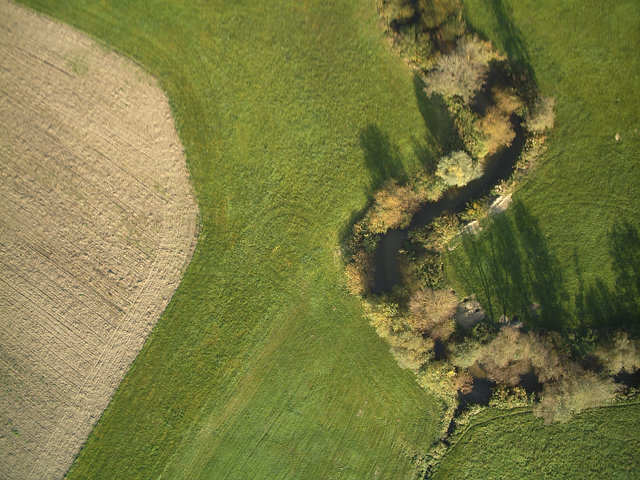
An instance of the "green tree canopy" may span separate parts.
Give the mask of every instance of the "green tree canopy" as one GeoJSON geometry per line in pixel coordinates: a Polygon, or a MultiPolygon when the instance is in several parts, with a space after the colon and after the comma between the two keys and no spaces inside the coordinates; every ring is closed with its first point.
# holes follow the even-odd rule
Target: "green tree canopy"
{"type": "Polygon", "coordinates": [[[435,174],[442,179],[448,186],[462,186],[481,176],[483,172],[482,166],[478,162],[473,160],[465,151],[456,151],[442,158],[439,163],[435,174]]]}

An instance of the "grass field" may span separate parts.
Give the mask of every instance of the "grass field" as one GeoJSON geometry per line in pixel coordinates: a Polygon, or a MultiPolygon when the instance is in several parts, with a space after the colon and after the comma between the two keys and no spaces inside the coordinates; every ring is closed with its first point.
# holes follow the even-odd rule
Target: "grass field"
{"type": "Polygon", "coordinates": [[[403,478],[412,474],[410,455],[426,449],[436,437],[440,422],[440,406],[417,385],[411,373],[399,369],[385,345],[363,319],[359,301],[347,295],[337,249],[341,232],[365,205],[375,184],[390,174],[400,175],[419,166],[413,151],[433,152],[435,143],[418,107],[411,73],[389,49],[378,26],[374,1],[181,2],[74,1],[34,0],[25,3],[76,26],[136,59],[156,75],[169,96],[198,197],[203,226],[194,258],[178,290],[72,468],[68,478],[403,478]]]}
{"type": "Polygon", "coordinates": [[[562,479],[606,478],[612,480],[626,480],[637,478],[640,467],[640,438],[637,434],[640,428],[640,406],[636,404],[601,408],[585,412],[565,424],[546,426],[529,412],[515,412],[506,416],[501,411],[488,411],[478,416],[473,426],[462,434],[441,463],[433,479],[438,480],[475,479],[500,480],[529,478],[562,479]]]}
{"type": "MultiPolygon", "coordinates": [[[[518,215],[512,209],[507,220],[517,225],[518,216],[527,218],[529,227],[511,232],[504,238],[504,224],[493,230],[494,237],[515,242],[511,257],[501,270],[511,277],[532,277],[533,281],[523,283],[525,300],[535,300],[547,306],[548,321],[558,329],[636,321],[640,316],[637,306],[629,309],[620,293],[626,286],[624,280],[616,286],[616,280],[625,269],[632,277],[640,275],[640,261],[635,253],[640,247],[638,237],[640,202],[640,69],[640,3],[628,0],[605,6],[595,1],[569,0],[560,2],[525,0],[464,0],[465,14],[474,29],[491,40],[507,55],[531,68],[543,93],[557,98],[556,126],[549,137],[549,150],[534,177],[515,196],[521,205],[518,215]],[[620,228],[625,221],[629,222],[629,229],[620,228]]],[[[448,269],[450,279],[462,292],[483,291],[478,278],[469,278],[469,263],[461,249],[450,256],[461,267],[448,269]]],[[[512,300],[506,310],[509,315],[519,310],[512,300]]],[[[484,262],[489,263],[489,254],[484,254],[484,262]]],[[[638,297],[640,292],[632,290],[631,294],[638,297]]]]}
{"type": "MultiPolygon", "coordinates": [[[[169,97],[199,200],[202,228],[197,250],[179,289],[72,468],[68,478],[411,478],[411,455],[424,452],[437,436],[441,411],[436,401],[418,387],[411,373],[399,369],[384,344],[362,318],[359,302],[347,295],[337,248],[342,231],[366,204],[374,187],[389,175],[402,176],[420,164],[415,154],[434,155],[439,131],[422,117],[409,71],[389,49],[379,28],[373,0],[238,2],[157,2],[29,0],[25,3],[76,26],[138,60],[156,75],[169,97]]],[[[558,98],[558,117],[544,165],[517,196],[542,233],[550,262],[557,262],[565,292],[560,303],[567,312],[578,312],[572,302],[601,278],[606,290],[612,288],[614,276],[606,242],[615,220],[632,218],[640,205],[637,189],[639,140],[638,127],[638,5],[630,0],[605,8],[594,2],[513,1],[513,20],[500,0],[464,2],[473,27],[497,41],[510,55],[530,62],[544,93],[558,98]]],[[[600,458],[599,441],[610,432],[637,429],[637,406],[582,416],[565,426],[543,427],[529,415],[476,427],[446,456],[439,473],[444,479],[448,467],[464,475],[476,467],[519,469],[523,445],[549,442],[555,432],[564,440],[536,459],[555,472],[576,472],[586,451],[614,474],[627,465],[600,458]],[[491,455],[509,445],[504,456],[491,455]]],[[[617,442],[630,437],[620,435],[606,452],[627,457],[617,442]]],[[[567,317],[566,326],[575,324],[575,314],[567,317]]]]}

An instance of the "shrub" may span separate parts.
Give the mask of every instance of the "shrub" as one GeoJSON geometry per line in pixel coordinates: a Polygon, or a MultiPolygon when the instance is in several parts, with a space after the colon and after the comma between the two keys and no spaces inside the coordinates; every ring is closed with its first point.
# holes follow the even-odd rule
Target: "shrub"
{"type": "Polygon", "coordinates": [[[375,194],[375,200],[368,225],[372,233],[384,233],[389,229],[406,227],[410,222],[413,215],[420,205],[420,200],[418,196],[411,186],[407,185],[399,185],[396,181],[392,181],[375,194]]]}
{"type": "Polygon", "coordinates": [[[465,341],[458,342],[452,345],[451,346],[450,360],[453,365],[460,368],[468,368],[476,362],[479,356],[480,350],[484,347],[477,339],[468,337],[463,340],[465,341]]]}
{"type": "Polygon", "coordinates": [[[457,111],[455,115],[454,122],[459,136],[463,143],[465,149],[470,153],[473,158],[480,159],[484,158],[489,152],[487,146],[487,136],[483,131],[476,115],[468,106],[462,106],[457,111]]]}
{"type": "Polygon", "coordinates": [[[640,368],[640,346],[636,340],[630,338],[626,332],[617,332],[611,341],[605,343],[598,348],[596,355],[600,360],[607,371],[614,375],[623,370],[630,373],[640,368]]]}
{"type": "Polygon", "coordinates": [[[410,239],[414,242],[418,242],[424,248],[429,251],[444,252],[448,243],[460,232],[460,223],[456,215],[445,211],[443,214],[433,220],[433,222],[426,227],[410,232],[410,239]]]}
{"type": "Polygon", "coordinates": [[[415,265],[415,273],[419,278],[421,282],[421,285],[427,285],[431,287],[435,287],[442,284],[443,280],[443,263],[441,255],[436,252],[429,251],[425,253],[416,255],[411,259],[415,265]]]}
{"type": "Polygon", "coordinates": [[[483,172],[481,166],[477,162],[472,160],[470,156],[465,151],[458,151],[442,158],[439,163],[435,174],[446,184],[450,186],[462,186],[481,176],[483,172]]]}
{"type": "Polygon", "coordinates": [[[495,388],[490,399],[489,405],[493,407],[504,408],[511,408],[524,407],[530,405],[532,398],[530,398],[525,390],[521,387],[509,387],[500,385],[495,388]]]}
{"type": "Polygon", "coordinates": [[[403,368],[407,368],[415,371],[419,369],[433,357],[433,351],[434,343],[432,339],[410,329],[397,304],[380,299],[364,301],[365,314],[380,337],[387,341],[391,351],[399,365],[403,368]]]}
{"type": "Polygon", "coordinates": [[[422,334],[428,334],[432,339],[447,340],[455,330],[455,322],[452,318],[457,306],[457,299],[454,293],[448,290],[433,290],[429,288],[424,288],[415,292],[409,300],[409,307],[410,315],[407,321],[410,327],[414,330],[422,334]]]}
{"type": "Polygon", "coordinates": [[[453,18],[460,18],[461,7],[458,0],[418,0],[417,7],[421,20],[427,29],[432,29],[441,27],[453,18]]]}
{"type": "Polygon", "coordinates": [[[494,87],[492,90],[492,97],[496,108],[501,112],[508,116],[521,109],[523,106],[522,100],[518,97],[516,93],[509,89],[494,87]]]}
{"type": "Polygon", "coordinates": [[[573,368],[571,372],[561,379],[557,381],[545,384],[539,403],[534,407],[533,412],[536,416],[543,418],[547,424],[554,422],[566,422],[574,415],[586,409],[603,405],[613,400],[616,387],[611,380],[602,378],[592,372],[586,372],[573,368]]]}
{"type": "Polygon", "coordinates": [[[555,114],[554,110],[555,104],[555,99],[551,97],[540,96],[530,110],[525,120],[525,126],[531,133],[540,134],[553,127],[555,119],[555,114]]]}
{"type": "Polygon", "coordinates": [[[391,347],[391,351],[400,367],[416,371],[431,360],[433,356],[434,341],[430,338],[407,331],[402,331],[390,335],[387,339],[391,347]]]}
{"type": "Polygon", "coordinates": [[[473,200],[469,202],[466,206],[465,210],[460,215],[463,221],[470,221],[479,220],[485,218],[488,214],[489,208],[489,204],[488,200],[485,196],[484,198],[477,200],[473,200]]]}
{"type": "Polygon", "coordinates": [[[353,255],[361,250],[370,253],[375,252],[380,236],[370,231],[369,226],[369,215],[366,215],[365,217],[354,224],[351,233],[346,242],[343,254],[345,258],[349,258],[353,255]]]}
{"type": "Polygon", "coordinates": [[[352,262],[347,265],[345,271],[347,279],[347,290],[353,295],[362,295],[370,291],[373,281],[372,254],[362,251],[360,251],[352,256],[352,262]]]}
{"type": "Polygon", "coordinates": [[[385,299],[371,298],[363,301],[364,315],[382,338],[386,338],[392,333],[402,330],[403,326],[399,307],[396,303],[383,301],[385,299]]]}
{"type": "Polygon", "coordinates": [[[438,361],[436,362],[431,362],[427,368],[419,372],[418,377],[418,382],[420,386],[444,399],[451,407],[457,403],[457,398],[458,390],[465,387],[468,378],[464,373],[460,372],[454,367],[446,361],[438,361]]]}
{"type": "Polygon", "coordinates": [[[467,36],[459,40],[455,49],[451,54],[442,56],[428,75],[425,90],[428,95],[439,94],[448,101],[458,96],[466,105],[482,87],[488,73],[490,61],[498,57],[493,50],[490,43],[482,41],[474,36],[467,36]]]}
{"type": "Polygon", "coordinates": [[[502,147],[510,145],[515,137],[515,132],[512,126],[509,116],[495,106],[488,109],[487,114],[480,120],[480,130],[484,135],[486,139],[485,148],[488,155],[494,153],[502,147]]]}
{"type": "Polygon", "coordinates": [[[454,43],[464,33],[466,26],[462,16],[462,9],[458,0],[418,0],[418,9],[421,20],[430,33],[430,37],[437,47],[442,50],[446,45],[454,43]]]}
{"type": "Polygon", "coordinates": [[[463,394],[469,394],[473,389],[473,378],[470,373],[466,370],[462,369],[456,369],[456,373],[452,380],[453,386],[455,390],[463,394]]]}
{"type": "Polygon", "coordinates": [[[516,168],[521,171],[526,172],[535,168],[539,158],[546,150],[547,146],[546,141],[546,137],[543,135],[536,135],[538,136],[528,138],[526,142],[519,158],[516,164],[516,168]]]}

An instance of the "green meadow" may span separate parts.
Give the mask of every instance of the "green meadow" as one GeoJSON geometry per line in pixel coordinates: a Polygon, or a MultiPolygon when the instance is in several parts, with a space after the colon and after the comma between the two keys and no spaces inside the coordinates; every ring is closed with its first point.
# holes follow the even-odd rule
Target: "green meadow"
{"type": "Polygon", "coordinates": [[[513,196],[520,205],[478,239],[478,258],[461,249],[449,256],[448,278],[462,293],[476,292],[485,302],[490,296],[497,316],[523,313],[519,302],[540,302],[545,313],[543,325],[561,330],[636,322],[640,316],[637,300],[640,296],[635,278],[640,277],[640,245],[638,212],[640,208],[640,68],[640,3],[628,0],[605,5],[592,0],[463,0],[465,15],[473,30],[492,41],[504,54],[525,66],[532,72],[543,94],[556,98],[556,123],[548,139],[548,150],[534,176],[513,196]],[[478,263],[484,268],[489,286],[484,285],[476,273],[478,263]]]}
{"type": "Polygon", "coordinates": [[[421,165],[414,151],[435,155],[438,149],[418,107],[412,75],[399,58],[392,53],[379,27],[374,1],[235,1],[201,2],[171,0],[160,2],[33,0],[26,4],[75,26],[138,61],[154,74],[168,95],[198,197],[202,226],[195,255],[176,293],[69,473],[69,478],[229,478],[412,478],[412,457],[430,446],[441,430],[441,406],[419,387],[411,373],[399,369],[384,343],[362,317],[360,302],[346,292],[338,246],[353,217],[368,204],[373,188],[390,175],[401,176],[421,165]]]}
{"type": "Polygon", "coordinates": [[[473,480],[477,479],[496,480],[520,479],[524,478],[558,480],[596,478],[615,480],[627,480],[636,478],[640,469],[640,438],[637,433],[640,428],[640,405],[634,404],[600,408],[584,412],[567,422],[545,426],[542,421],[526,411],[487,411],[477,417],[473,425],[461,433],[433,476],[433,480],[473,480]]]}

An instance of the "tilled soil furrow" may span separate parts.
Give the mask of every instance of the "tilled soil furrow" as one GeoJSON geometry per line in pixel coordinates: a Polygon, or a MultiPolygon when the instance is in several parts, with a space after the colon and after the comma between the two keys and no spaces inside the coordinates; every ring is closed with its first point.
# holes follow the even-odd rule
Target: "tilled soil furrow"
{"type": "MultiPolygon", "coordinates": [[[[102,351],[100,357],[80,388],[81,393],[102,381],[113,377],[113,364],[111,357],[117,358],[122,356],[122,351],[128,350],[133,346],[141,341],[135,337],[133,330],[129,332],[118,329],[111,336],[108,343],[102,351]]],[[[45,456],[48,456],[53,448],[60,445],[60,440],[70,437],[74,437],[74,429],[78,427],[67,420],[71,414],[59,422],[52,434],[45,448],[45,456]]],[[[156,296],[150,290],[157,288],[150,280],[156,277],[159,272],[154,271],[159,268],[160,262],[154,262],[153,269],[139,293],[130,314],[133,318],[141,316],[139,310],[144,310],[148,302],[142,301],[147,296],[156,296]]],[[[37,464],[30,473],[30,478],[34,478],[41,473],[37,464]]],[[[162,247],[160,251],[166,251],[162,247]]],[[[126,321],[121,325],[127,325],[126,321]]],[[[79,397],[81,402],[85,400],[79,397]]],[[[79,409],[81,405],[75,405],[79,409]]]]}
{"type": "Polygon", "coordinates": [[[29,364],[28,368],[23,365],[25,360],[32,358],[22,351],[20,356],[9,356],[0,348],[0,369],[5,375],[5,388],[0,389],[0,405],[3,411],[9,411],[12,406],[20,405],[17,414],[12,418],[12,423],[19,430],[21,435],[36,435],[42,439],[43,434],[46,434],[52,422],[56,420],[56,408],[43,408],[43,404],[53,407],[66,399],[60,397],[68,397],[70,392],[78,389],[56,370],[47,365],[39,365],[29,364]],[[29,426],[28,419],[33,419],[37,425],[38,429],[19,428],[23,426],[29,426]],[[13,389],[7,382],[7,375],[12,379],[20,379],[21,383],[16,383],[13,389]]]}
{"type": "MultiPolygon", "coordinates": [[[[128,229],[125,218],[120,226],[116,225],[107,226],[102,222],[96,222],[96,218],[84,219],[79,211],[70,211],[66,208],[64,203],[58,204],[54,198],[50,198],[48,208],[51,216],[32,227],[39,237],[51,240],[62,235],[75,237],[75,241],[69,246],[61,245],[61,249],[75,250],[81,241],[84,249],[89,254],[93,248],[95,254],[108,261],[105,255],[110,254],[115,256],[120,262],[135,265],[148,262],[154,258],[133,243],[137,241],[149,242],[154,236],[143,234],[141,227],[137,225],[128,229]],[[103,239],[93,230],[102,227],[103,239]],[[59,219],[53,226],[48,218],[59,219]]],[[[17,180],[15,190],[4,186],[6,182],[0,182],[0,193],[6,201],[0,206],[0,214],[9,215],[13,217],[9,227],[22,225],[30,215],[41,215],[47,212],[47,199],[36,195],[32,197],[30,202],[26,202],[28,190],[21,182],[17,180]]],[[[161,231],[156,234],[159,239],[161,231]]],[[[115,265],[119,262],[109,262],[115,265]]]]}
{"type": "MultiPolygon", "coordinates": [[[[32,231],[31,235],[36,235],[28,245],[25,240],[24,230],[20,234],[15,225],[6,226],[6,232],[15,233],[14,239],[16,240],[15,249],[21,249],[19,243],[23,243],[53,265],[56,274],[64,274],[68,280],[72,280],[72,286],[63,281],[67,288],[71,287],[69,293],[74,293],[74,301],[82,303],[81,299],[84,292],[92,289],[97,293],[90,296],[101,296],[105,299],[104,305],[111,308],[113,314],[120,313],[130,306],[130,290],[135,289],[141,280],[138,270],[143,271],[145,266],[134,262],[129,263],[136,266],[136,271],[123,272],[115,283],[105,277],[110,275],[108,266],[102,271],[96,269],[94,262],[98,259],[103,260],[105,255],[80,254],[77,250],[67,250],[59,248],[50,248],[48,243],[41,241],[38,232],[32,231]],[[73,258],[73,263],[69,265],[68,258],[73,258]]],[[[75,242],[77,246],[82,246],[85,242],[75,242]]],[[[0,240],[4,246],[7,240],[0,240]]],[[[117,258],[117,256],[112,255],[106,257],[117,258]]]]}
{"type": "MultiPolygon", "coordinates": [[[[128,178],[137,182],[152,195],[157,195],[152,186],[142,179],[146,169],[138,169],[126,168],[132,166],[130,162],[117,162],[120,157],[135,158],[137,163],[153,165],[155,159],[147,152],[151,149],[152,141],[142,147],[134,145],[135,140],[127,137],[127,129],[121,130],[121,135],[115,136],[109,132],[97,129],[91,129],[90,133],[103,147],[107,147],[106,152],[118,154],[107,156],[105,162],[119,170],[128,178]]],[[[68,109],[60,108],[52,111],[54,107],[47,102],[48,94],[43,93],[42,89],[33,89],[22,107],[37,107],[51,111],[53,117],[65,119],[58,127],[64,126],[69,127],[74,125],[74,119],[72,114],[68,109]]],[[[99,121],[91,123],[93,125],[122,121],[122,117],[103,108],[98,112],[100,116],[99,121]]],[[[4,81],[3,91],[22,88],[24,82],[14,77],[8,78],[4,81]]],[[[92,99],[97,103],[103,103],[109,100],[113,100],[113,95],[101,95],[97,98],[92,99]]],[[[130,126],[133,131],[139,129],[140,125],[132,122],[130,126]]],[[[16,61],[24,62],[25,58],[16,54],[16,61]]],[[[64,60],[60,59],[61,66],[55,68],[63,70],[64,60]]],[[[48,76],[42,73],[42,78],[45,82],[48,76]]],[[[154,169],[150,168],[146,172],[152,173],[154,169]]],[[[42,124],[47,123],[37,119],[42,124]]]]}
{"type": "MultiPolygon", "coordinates": [[[[71,364],[61,355],[49,349],[44,351],[40,348],[33,348],[33,336],[19,332],[20,334],[11,331],[3,325],[0,325],[0,337],[2,341],[18,348],[25,353],[28,357],[32,359],[32,364],[45,365],[50,366],[52,371],[76,388],[80,387],[82,380],[82,375],[76,370],[76,366],[71,364]]],[[[39,343],[36,339],[35,345],[39,347],[39,343]]]]}
{"type": "MultiPolygon", "coordinates": [[[[36,244],[36,240],[43,242],[54,242],[63,236],[73,241],[66,245],[61,245],[49,251],[48,255],[52,257],[57,251],[61,255],[67,256],[81,249],[83,256],[91,255],[99,258],[107,264],[117,265],[121,263],[128,265],[145,267],[153,257],[140,251],[132,245],[125,228],[113,228],[103,226],[103,238],[101,242],[99,236],[89,230],[100,226],[89,220],[83,220],[81,216],[71,220],[68,216],[54,216],[49,218],[58,218],[59,222],[52,222],[46,219],[36,225],[31,225],[32,231],[27,233],[28,238],[35,239],[31,241],[36,244]]],[[[0,183],[0,194],[5,200],[0,208],[0,214],[11,215],[11,221],[4,226],[9,230],[14,230],[23,226],[28,220],[30,215],[41,215],[46,212],[46,201],[37,197],[27,204],[25,202],[25,191],[15,192],[8,191],[0,183]]],[[[64,209],[55,205],[50,207],[52,215],[61,214],[64,209]]],[[[131,269],[127,268],[129,276],[131,269]]],[[[17,186],[18,191],[23,187],[17,186]]]]}
{"type": "MultiPolygon", "coordinates": [[[[3,324],[18,333],[23,329],[27,331],[46,342],[43,347],[49,349],[56,346],[50,344],[60,342],[68,349],[77,350],[76,357],[80,357],[84,362],[89,362],[95,354],[92,347],[95,343],[99,343],[101,336],[96,329],[92,329],[81,326],[80,321],[85,321],[69,315],[65,316],[44,309],[40,306],[56,302],[57,298],[43,292],[22,276],[13,274],[11,286],[2,280],[5,285],[6,290],[14,292],[12,305],[3,305],[3,315],[7,319],[3,324]]],[[[11,274],[10,270],[6,271],[11,274]]]]}
{"type": "Polygon", "coordinates": [[[57,292],[74,293],[73,298],[65,298],[62,302],[58,301],[52,308],[54,312],[59,310],[70,316],[90,314],[99,320],[97,324],[103,329],[115,328],[116,322],[113,320],[122,314],[129,303],[119,306],[112,301],[109,289],[103,294],[99,294],[86,283],[82,281],[66,268],[52,260],[50,254],[39,249],[37,244],[23,242],[21,237],[16,236],[9,241],[0,239],[0,259],[7,268],[25,275],[34,275],[27,270],[32,267],[43,280],[39,285],[39,289],[51,289],[57,292]],[[6,254],[12,251],[16,256],[6,254]]]}
{"type": "MultiPolygon", "coordinates": [[[[58,141],[56,136],[43,129],[41,135],[51,140],[44,152],[33,152],[35,157],[49,157],[53,151],[58,150],[57,154],[65,157],[65,164],[58,164],[61,170],[66,170],[66,175],[58,179],[55,186],[74,192],[76,197],[81,197],[84,203],[94,201],[93,205],[86,205],[96,207],[95,212],[105,211],[110,203],[120,209],[124,218],[134,216],[140,213],[133,205],[140,204],[141,196],[136,189],[132,189],[129,180],[119,172],[110,171],[106,169],[100,170],[99,164],[89,165],[81,159],[98,157],[106,158],[101,152],[95,151],[93,146],[88,148],[91,153],[81,151],[74,145],[69,142],[63,144],[58,141]],[[109,179],[109,183],[98,185],[90,181],[86,176],[94,176],[98,174],[109,179]],[[135,194],[135,198],[130,198],[132,190],[135,194]],[[64,181],[69,179],[71,184],[64,181]],[[111,190],[105,192],[105,188],[111,190]],[[46,156],[41,154],[47,152],[46,156]]],[[[150,194],[143,203],[149,215],[156,211],[153,207],[158,207],[162,204],[157,195],[150,194]]],[[[13,170],[4,175],[14,177],[17,173],[26,174],[24,168],[17,162],[8,160],[5,167],[13,166],[13,170]]],[[[8,159],[17,157],[7,147],[3,147],[3,156],[8,159]]],[[[39,126],[31,126],[28,133],[21,140],[25,141],[39,126]]],[[[35,158],[33,163],[38,162],[35,158]]],[[[19,137],[18,133],[15,137],[19,137]]]]}

